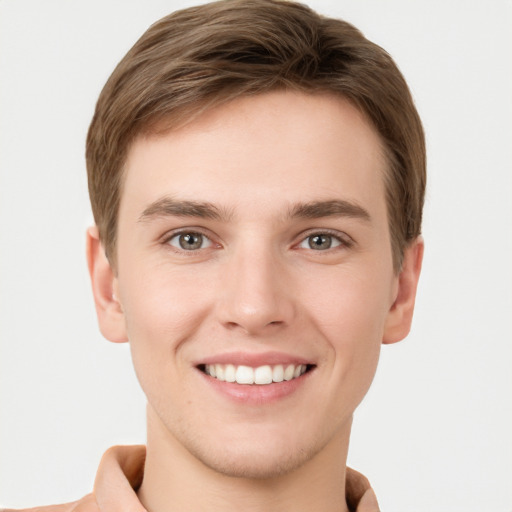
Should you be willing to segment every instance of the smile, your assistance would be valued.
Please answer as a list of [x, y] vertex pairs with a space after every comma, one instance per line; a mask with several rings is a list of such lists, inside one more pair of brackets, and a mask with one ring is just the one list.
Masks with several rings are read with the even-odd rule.
[[219, 381], [233, 383], [249, 385], [264, 385], [297, 379], [310, 369], [310, 365], [302, 364], [291, 364], [263, 365], [255, 368], [243, 365], [225, 364], [207, 364], [202, 366], [201, 370], [208, 375]]

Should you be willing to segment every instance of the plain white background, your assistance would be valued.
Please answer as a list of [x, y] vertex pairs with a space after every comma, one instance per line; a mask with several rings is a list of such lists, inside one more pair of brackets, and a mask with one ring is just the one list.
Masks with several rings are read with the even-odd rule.
[[[405, 342], [383, 348], [381, 363], [372, 389], [356, 414], [348, 463], [370, 477], [384, 512], [512, 511], [512, 273], [511, 161], [512, 157], [512, 1], [310, 0], [310, 5], [323, 13], [347, 19], [393, 55], [410, 84], [428, 136], [429, 180], [424, 229], [426, 252], [413, 331]], [[109, 344], [98, 333], [84, 257], [85, 228], [91, 220], [86, 189], [84, 142], [96, 99], [113, 67], [151, 22], [174, 10], [197, 2], [161, 0], [0, 0], [0, 506], [32, 506], [74, 500], [90, 491], [101, 453], [112, 444], [145, 442], [144, 398], [132, 371], [128, 346]]]

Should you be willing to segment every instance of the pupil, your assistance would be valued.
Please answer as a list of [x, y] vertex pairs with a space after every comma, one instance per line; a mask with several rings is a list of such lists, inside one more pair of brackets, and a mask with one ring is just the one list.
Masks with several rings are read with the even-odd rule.
[[331, 237], [327, 235], [316, 235], [311, 237], [310, 236], [309, 244], [312, 249], [326, 249], [330, 248], [331, 244]]
[[201, 247], [202, 241], [202, 235], [198, 234], [185, 234], [180, 236], [179, 242], [181, 247], [186, 250], [197, 249]]

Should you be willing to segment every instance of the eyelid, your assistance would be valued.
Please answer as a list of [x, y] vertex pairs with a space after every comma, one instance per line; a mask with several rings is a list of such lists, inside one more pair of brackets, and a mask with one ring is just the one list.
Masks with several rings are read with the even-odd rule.
[[[221, 244], [215, 241], [215, 236], [208, 230], [204, 228], [195, 226], [187, 226], [168, 231], [160, 238], [160, 243], [168, 246], [177, 252], [182, 253], [186, 253], [190, 255], [212, 247], [222, 248]], [[315, 251], [318, 252], [329, 252], [338, 249], [349, 248], [355, 245], [355, 240], [345, 232], [340, 231], [328, 228], [311, 228], [301, 233], [298, 237], [298, 241], [292, 245], [298, 247], [310, 237], [316, 235], [325, 235], [330, 236], [339, 241], [339, 244], [323, 251]], [[206, 238], [210, 243], [208, 247], [189, 251], [173, 246], [169, 243], [173, 238], [183, 234], [199, 234]], [[312, 251], [311, 247], [306, 249]]]
[[[299, 246], [309, 238], [316, 235], [326, 235], [331, 237], [339, 241], [339, 245], [335, 246], [323, 251], [315, 251], [318, 252], [327, 252], [341, 248], [349, 248], [356, 244], [355, 243], [354, 239], [346, 233], [331, 229], [327, 228], [313, 228], [301, 233], [299, 241], [295, 246], [303, 248]], [[308, 250], [312, 250], [314, 249], [308, 248], [304, 248]]]
[[[201, 233], [195, 232], [186, 232], [184, 233], [178, 233], [172, 236], [168, 239], [167, 243], [173, 247], [178, 250], [183, 250], [186, 252], [196, 252], [200, 250], [205, 249], [212, 246], [212, 242], [209, 237]], [[179, 245], [180, 237], [184, 235], [191, 235], [195, 236], [200, 237], [201, 243], [202, 246], [196, 249], [185, 249]], [[174, 241], [175, 240], [179, 241], [175, 246]]]
[[[221, 244], [214, 241], [214, 236], [206, 229], [194, 226], [190, 227], [187, 226], [168, 231], [160, 238], [160, 243], [169, 247], [175, 252], [190, 255], [209, 249], [214, 246], [221, 247]], [[170, 241], [174, 238], [184, 234], [194, 234], [201, 235], [211, 243], [207, 246], [196, 250], [187, 250], [170, 244]]]

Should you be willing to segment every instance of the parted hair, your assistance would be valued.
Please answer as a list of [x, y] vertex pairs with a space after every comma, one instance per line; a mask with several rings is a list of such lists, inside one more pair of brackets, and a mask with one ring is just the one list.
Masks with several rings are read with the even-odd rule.
[[321, 16], [303, 4], [280, 0], [224, 0], [178, 11], [159, 20], [145, 32], [116, 67], [101, 92], [87, 136], [86, 157], [90, 198], [95, 221], [107, 256], [114, 267], [118, 213], [123, 182], [123, 168], [130, 145], [137, 136], [173, 129], [192, 120], [206, 110], [239, 97], [259, 94], [280, 89], [316, 93], [337, 94], [347, 99], [362, 112], [380, 136], [387, 162], [384, 174], [389, 225], [395, 271], [400, 270], [404, 248], [420, 234], [426, 179], [426, 160], [423, 128], [408, 87], [399, 69], [386, 51], [364, 37], [360, 31], [345, 21]]

